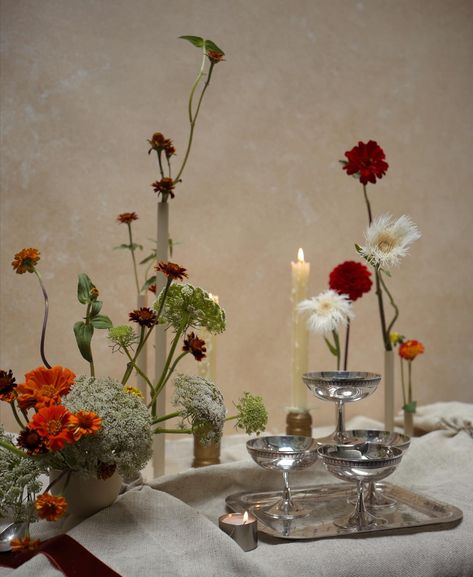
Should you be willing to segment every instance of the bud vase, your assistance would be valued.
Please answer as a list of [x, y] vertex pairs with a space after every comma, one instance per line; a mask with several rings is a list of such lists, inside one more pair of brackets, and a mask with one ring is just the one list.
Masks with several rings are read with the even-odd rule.
[[120, 476], [116, 471], [110, 478], [103, 480], [92, 477], [84, 477], [76, 472], [72, 471], [64, 471], [52, 470], [50, 473], [50, 482], [57, 480], [51, 487], [51, 494], [64, 496], [67, 502], [66, 516], [63, 521], [62, 528], [65, 532], [76, 525], [85, 518], [89, 517], [108, 506], [114, 503], [121, 489], [122, 481]]
[[404, 432], [407, 436], [412, 437], [413, 437], [414, 433], [414, 417], [415, 413], [406, 411], [404, 411]]
[[385, 350], [384, 365], [384, 397], [385, 419], [385, 431], [394, 431], [394, 350]]
[[202, 445], [198, 437], [194, 435], [194, 456], [192, 464], [192, 467], [197, 468], [216, 464], [220, 464], [220, 442], [216, 443], [212, 443], [209, 445]]

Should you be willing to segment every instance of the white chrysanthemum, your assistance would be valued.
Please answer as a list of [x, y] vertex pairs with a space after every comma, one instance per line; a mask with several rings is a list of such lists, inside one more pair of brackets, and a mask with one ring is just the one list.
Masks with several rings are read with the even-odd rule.
[[412, 243], [421, 237], [421, 235], [416, 225], [408, 216], [404, 215], [396, 220], [389, 214], [384, 214], [374, 220], [368, 228], [365, 234], [366, 245], [360, 247], [360, 253], [371, 265], [389, 268], [392, 266], [397, 265], [401, 258], [407, 254], [409, 247]]
[[304, 300], [299, 303], [297, 308], [300, 313], [308, 314], [307, 325], [310, 331], [317, 334], [327, 334], [337, 329], [340, 325], [345, 326], [348, 320], [354, 317], [351, 304], [348, 296], [344, 294], [340, 294], [333, 290], [329, 289], [310, 299]]

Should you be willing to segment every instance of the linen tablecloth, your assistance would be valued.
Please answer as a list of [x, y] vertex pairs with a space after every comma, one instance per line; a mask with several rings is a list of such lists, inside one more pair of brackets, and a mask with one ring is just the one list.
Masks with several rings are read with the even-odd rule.
[[[276, 540], [261, 534], [258, 549], [244, 553], [217, 525], [217, 518], [225, 512], [225, 496], [236, 492], [281, 489], [280, 475], [260, 468], [247, 458], [231, 463], [186, 471], [154, 480], [140, 489], [133, 489], [120, 496], [114, 505], [100, 512], [69, 531], [70, 535], [124, 577], [183, 577], [194, 576], [219, 577], [461, 577], [473, 577], [473, 438], [465, 431], [451, 437], [448, 432], [439, 430], [413, 440], [399, 468], [387, 481], [456, 506], [463, 510], [464, 518], [460, 525], [453, 529], [404, 535], [300, 541]], [[0, 577], [12, 575], [16, 577], [57, 577], [61, 575], [43, 556], [38, 555], [17, 570], [0, 569]], [[293, 475], [293, 486], [307, 486], [334, 482], [334, 478], [318, 462], [313, 468]], [[364, 422], [359, 419], [351, 427], [363, 428]]]

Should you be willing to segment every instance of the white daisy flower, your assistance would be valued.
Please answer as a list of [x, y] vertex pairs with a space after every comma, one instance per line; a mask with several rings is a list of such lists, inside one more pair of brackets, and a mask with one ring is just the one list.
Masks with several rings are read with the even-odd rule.
[[366, 245], [359, 247], [359, 253], [370, 262], [373, 266], [377, 266], [389, 268], [399, 263], [400, 259], [406, 255], [411, 244], [422, 236], [416, 225], [408, 216], [404, 215], [396, 220], [389, 214], [384, 214], [374, 220], [368, 228], [365, 234]]
[[340, 294], [333, 290], [329, 289], [312, 298], [301, 301], [297, 306], [298, 312], [308, 314], [307, 325], [310, 331], [316, 334], [327, 334], [337, 329], [340, 325], [345, 326], [348, 320], [354, 317], [351, 304], [348, 296], [344, 294]]

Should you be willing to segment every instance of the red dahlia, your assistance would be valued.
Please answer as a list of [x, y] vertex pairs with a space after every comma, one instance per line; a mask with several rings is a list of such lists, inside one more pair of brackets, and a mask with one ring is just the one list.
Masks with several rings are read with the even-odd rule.
[[382, 148], [378, 145], [376, 141], [371, 140], [366, 143], [359, 141], [358, 146], [353, 147], [350, 151], [344, 152], [348, 160], [344, 162], [343, 170], [346, 170], [348, 175], [358, 174], [360, 182], [365, 185], [369, 182], [375, 184], [377, 178], [380, 179], [385, 175], [389, 166], [385, 161], [385, 154]]
[[143, 307], [133, 311], [129, 313], [129, 320], [137, 323], [141, 326], [150, 328], [156, 324], [157, 318], [156, 313], [147, 307]]
[[346, 294], [351, 301], [355, 301], [365, 293], [369, 291], [372, 285], [371, 277], [371, 273], [367, 267], [361, 263], [353, 261], [346, 261], [333, 269], [329, 277], [329, 287], [340, 294]]

